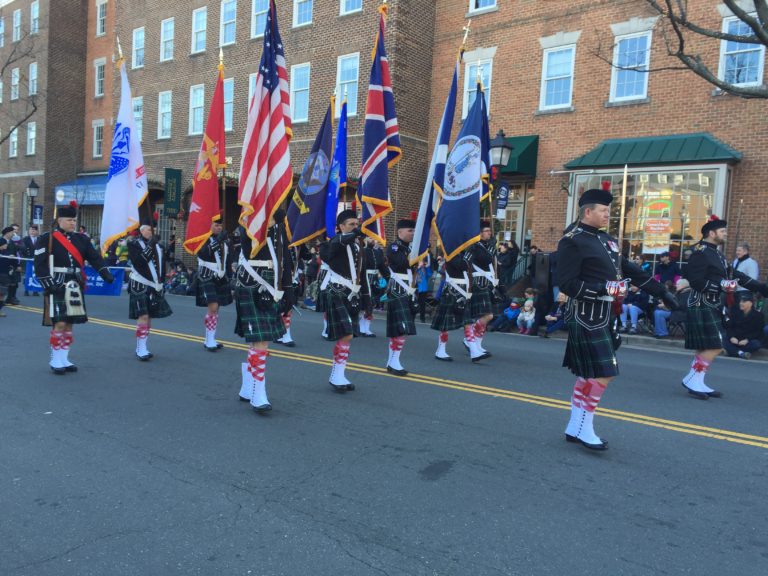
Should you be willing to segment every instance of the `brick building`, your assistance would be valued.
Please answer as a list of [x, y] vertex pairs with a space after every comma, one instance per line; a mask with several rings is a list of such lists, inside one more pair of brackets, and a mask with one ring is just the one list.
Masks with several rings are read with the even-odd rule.
[[[203, 0], [147, 0], [143, 2], [123, 2], [117, 5], [116, 32], [125, 50], [134, 99], [141, 99], [142, 144], [153, 206], [162, 205], [165, 167], [183, 171], [183, 186], [189, 194], [194, 167], [215, 83], [220, 48], [224, 59], [227, 155], [233, 159], [228, 171], [226, 226], [231, 229], [237, 219], [236, 191], [248, 106], [261, 53], [268, 0], [228, 0], [212, 2]], [[363, 125], [372, 50], [378, 21], [378, 0], [278, 1], [278, 18], [291, 80], [294, 136], [290, 150], [294, 173], [299, 174], [321, 124], [335, 86], [341, 95], [346, 90], [350, 104], [348, 174], [356, 177], [361, 163]], [[434, 4], [427, 2], [391, 2], [386, 40], [396, 94], [404, 159], [390, 172], [391, 194], [398, 215], [416, 207], [428, 165], [427, 145], [430, 84], [423, 79], [431, 77]], [[183, 235], [183, 223], [161, 220], [161, 231]]]
[[[432, 81], [433, 94], [430, 118], [430, 143], [435, 138], [455, 56], [467, 18], [473, 18], [463, 77], [475, 78], [478, 65], [489, 88], [491, 133], [502, 128], [515, 147], [512, 159], [499, 178], [511, 186], [510, 202], [500, 226], [503, 234], [522, 243], [534, 243], [547, 250], [554, 249], [565, 225], [575, 218], [577, 193], [606, 179], [612, 182], [614, 193], [621, 194], [624, 163], [629, 163], [624, 248], [634, 253], [645, 251], [649, 256], [666, 248], [678, 253], [699, 237], [699, 228], [711, 212], [732, 221], [728, 255], [732, 254], [740, 213], [739, 239], [748, 241], [764, 270], [768, 263], [768, 198], [762, 185], [768, 165], [768, 118], [763, 100], [746, 100], [723, 94], [689, 71], [659, 71], [648, 74], [615, 68], [596, 56], [597, 51], [627, 66], [658, 68], [680, 65], [668, 55], [655, 13], [641, 0], [576, 0], [569, 2], [536, 2], [528, 0], [443, 0], [437, 10]], [[691, 38], [688, 44], [717, 72], [737, 82], [764, 84], [764, 47]], [[690, 19], [714, 30], [738, 30], [738, 22], [718, 0], [688, 3]], [[620, 208], [615, 207], [610, 231], [618, 233]], [[466, 111], [467, 85], [459, 103]]]
[[[45, 219], [52, 217], [53, 189], [56, 184], [74, 178], [80, 170], [83, 135], [82, 123], [84, 104], [80, 87], [85, 84], [85, 68], [86, 37], [81, 33], [87, 12], [87, 3], [80, 0], [0, 0], [0, 67], [5, 68], [0, 85], [0, 129], [2, 136], [9, 136], [0, 147], [0, 194], [2, 198], [0, 218], [4, 224], [18, 221], [24, 229], [30, 220], [30, 201], [25, 192], [32, 178], [39, 186], [39, 194], [33, 203], [44, 206]], [[11, 135], [8, 130], [18, 124], [15, 134]]]

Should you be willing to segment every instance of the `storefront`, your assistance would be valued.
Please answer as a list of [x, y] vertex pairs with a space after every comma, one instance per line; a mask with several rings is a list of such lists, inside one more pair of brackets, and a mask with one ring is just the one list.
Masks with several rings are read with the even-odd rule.
[[[495, 183], [495, 229], [498, 241], [514, 242], [525, 251], [530, 246], [535, 212], [535, 192], [534, 188], [537, 163], [539, 136], [532, 135], [504, 138], [512, 148], [508, 162], [498, 173]], [[499, 198], [499, 192], [503, 189], [506, 202]]]

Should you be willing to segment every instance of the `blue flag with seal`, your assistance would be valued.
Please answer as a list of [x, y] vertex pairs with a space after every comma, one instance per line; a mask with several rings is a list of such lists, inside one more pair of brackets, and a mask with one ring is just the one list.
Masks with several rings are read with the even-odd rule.
[[348, 121], [347, 100], [345, 96], [341, 109], [333, 159], [331, 166], [331, 173], [327, 189], [325, 218], [327, 235], [330, 239], [335, 236], [336, 217], [338, 212], [339, 197], [342, 189], [347, 186], [347, 125]]
[[329, 106], [323, 122], [303, 168], [302, 173], [287, 210], [286, 229], [292, 247], [300, 245], [320, 235], [325, 231], [326, 195], [331, 168], [330, 159], [332, 148], [332, 140], [331, 107]]
[[450, 260], [480, 239], [480, 202], [489, 195], [490, 139], [486, 105], [482, 83], [478, 82], [476, 97], [464, 122], [462, 128], [446, 161], [443, 181], [441, 186], [436, 173], [435, 187], [440, 197], [436, 218], [438, 237], [446, 255], [446, 260]]
[[421, 202], [416, 224], [414, 236], [411, 247], [411, 255], [410, 264], [415, 264], [428, 254], [430, 235], [433, 226], [439, 198], [435, 191], [437, 187], [442, 188], [455, 110], [457, 94], [459, 67], [462, 59], [461, 53], [455, 64], [453, 79], [445, 106]]

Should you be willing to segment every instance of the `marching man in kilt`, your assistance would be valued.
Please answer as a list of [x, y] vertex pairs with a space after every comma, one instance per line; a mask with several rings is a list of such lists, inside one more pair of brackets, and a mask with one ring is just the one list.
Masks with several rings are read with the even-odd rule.
[[229, 282], [230, 262], [230, 251], [229, 242], [224, 233], [221, 221], [214, 221], [211, 225], [211, 235], [197, 253], [198, 263], [198, 285], [196, 297], [196, 306], [208, 308], [204, 318], [205, 332], [205, 339], [204, 346], [206, 350], [214, 352], [223, 347], [215, 339], [218, 322], [218, 314], [220, 306], [226, 306], [232, 303], [232, 293]]
[[361, 304], [361, 291], [360, 276], [362, 265], [362, 248], [356, 240], [362, 236], [356, 212], [352, 210], [344, 210], [338, 214], [336, 221], [339, 231], [331, 240], [321, 246], [321, 259], [328, 264], [329, 271], [324, 281], [326, 303], [325, 308], [328, 319], [328, 339], [336, 342], [333, 352], [333, 365], [328, 382], [335, 391], [342, 393], [356, 388], [346, 377], [345, 370], [349, 356], [350, 344], [353, 337], [359, 335], [359, 316]]
[[[468, 323], [470, 311], [470, 301], [472, 297], [471, 288], [467, 270], [467, 262], [461, 257], [455, 257], [445, 263], [445, 282], [439, 301], [439, 306], [432, 320], [431, 329], [439, 331], [438, 345], [435, 356], [438, 360], [451, 362], [453, 358], [447, 353], [447, 345], [449, 337], [449, 331], [460, 329]], [[471, 359], [477, 361], [485, 356], [479, 355]]]
[[242, 381], [239, 399], [244, 402], [249, 402], [254, 412], [263, 413], [272, 409], [266, 393], [265, 371], [269, 343], [283, 336], [285, 329], [277, 307], [283, 295], [279, 280], [285, 264], [290, 266], [287, 239], [281, 225], [286, 213], [278, 208], [273, 215], [274, 225], [269, 228], [266, 243], [254, 258], [250, 258], [252, 242], [245, 229], [241, 227], [240, 234], [242, 241], [236, 276], [235, 298], [237, 315], [235, 333], [244, 338], [249, 345], [247, 362], [241, 365]]
[[77, 367], [69, 361], [68, 353], [73, 342], [73, 325], [88, 322], [83, 293], [86, 285], [85, 261], [98, 270], [100, 276], [110, 284], [115, 280], [100, 255], [93, 247], [87, 236], [74, 232], [77, 221], [77, 204], [73, 200], [70, 205], [59, 208], [54, 231], [41, 236], [37, 243], [38, 248], [34, 252], [34, 265], [35, 275], [45, 291], [43, 325], [52, 327], [50, 335], [51, 356], [50, 367], [53, 372], [58, 375], [77, 371]]
[[291, 335], [291, 328], [293, 309], [298, 301], [298, 252], [299, 248], [288, 248], [289, 243], [286, 234], [282, 244], [287, 253], [286, 264], [290, 264], [283, 269], [281, 283], [284, 288], [284, 293], [278, 306], [281, 320], [284, 326], [285, 332], [281, 338], [274, 341], [290, 348], [297, 346]]
[[487, 324], [493, 318], [493, 293], [498, 284], [496, 273], [496, 247], [489, 221], [482, 221], [480, 240], [465, 250], [464, 255], [472, 281], [472, 297], [469, 303], [469, 314], [464, 329], [464, 345], [469, 350], [472, 361], [475, 362], [491, 356], [482, 346], [482, 340], [486, 331]]
[[414, 272], [409, 262], [410, 246], [414, 235], [415, 221], [408, 219], [401, 219], [396, 223], [397, 233], [397, 238], [387, 246], [386, 256], [389, 269], [387, 274], [388, 278], [387, 295], [387, 336], [389, 340], [389, 352], [386, 371], [403, 377], [407, 372], [400, 363], [400, 355], [403, 349], [407, 336], [416, 334], [413, 309], [415, 302]]
[[701, 229], [702, 239], [696, 246], [688, 262], [686, 274], [691, 286], [687, 312], [685, 348], [696, 351], [689, 372], [682, 380], [682, 384], [692, 396], [705, 400], [711, 397], [719, 398], [723, 394], [706, 385], [704, 381], [705, 375], [715, 357], [721, 353], [723, 347], [722, 336], [722, 306], [721, 295], [724, 291], [731, 301], [738, 286], [768, 294], [768, 287], [741, 272], [732, 270], [719, 248], [725, 244], [727, 236], [727, 222], [713, 216]]
[[142, 361], [147, 361], [154, 356], [147, 348], [147, 343], [151, 328], [151, 318], [164, 318], [171, 315], [172, 311], [164, 296], [164, 271], [165, 261], [163, 251], [154, 238], [152, 225], [145, 224], [139, 228], [139, 237], [128, 241], [128, 250], [132, 268], [129, 278], [128, 290], [129, 294], [129, 319], [137, 320], [136, 335], [136, 357]]
[[364, 337], [376, 337], [376, 334], [371, 331], [371, 323], [373, 319], [374, 297], [376, 286], [379, 280], [379, 274], [386, 278], [387, 272], [382, 251], [374, 248], [375, 242], [372, 238], [366, 237], [363, 254], [364, 262], [364, 275], [365, 289], [362, 298], [362, 305], [359, 319], [361, 336]]
[[671, 311], [677, 308], [677, 300], [646, 272], [622, 256], [616, 240], [603, 230], [609, 224], [610, 208], [613, 196], [607, 189], [592, 189], [586, 191], [579, 200], [579, 222], [571, 228], [559, 242], [557, 251], [559, 284], [561, 291], [570, 297], [565, 315], [568, 331], [568, 337], [563, 366], [568, 367], [577, 377], [571, 401], [571, 416], [565, 431], [566, 441], [580, 443], [591, 450], [606, 450], [608, 444], [595, 434], [593, 426], [594, 412], [609, 382], [619, 373], [616, 354], [620, 341], [616, 327], [616, 307], [626, 295], [630, 282], [651, 294], [660, 297]]

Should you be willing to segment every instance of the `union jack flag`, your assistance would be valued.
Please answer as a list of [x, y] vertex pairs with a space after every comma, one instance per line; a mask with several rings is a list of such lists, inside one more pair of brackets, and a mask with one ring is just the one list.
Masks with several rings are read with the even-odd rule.
[[382, 219], [393, 210], [389, 195], [388, 170], [400, 160], [402, 154], [389, 66], [384, 40], [387, 6], [379, 7], [380, 17], [370, 76], [364, 132], [363, 159], [357, 196], [362, 208], [362, 232], [385, 245]]
[[243, 147], [238, 197], [238, 201], [242, 209], [239, 221], [253, 242], [251, 257], [255, 256], [265, 243], [270, 218], [285, 199], [291, 189], [293, 174], [290, 162], [289, 142], [292, 136], [288, 76], [283, 45], [279, 32], [275, 2], [271, 0], [264, 36], [262, 57], [257, 76], [253, 99], [250, 104], [246, 131]]

